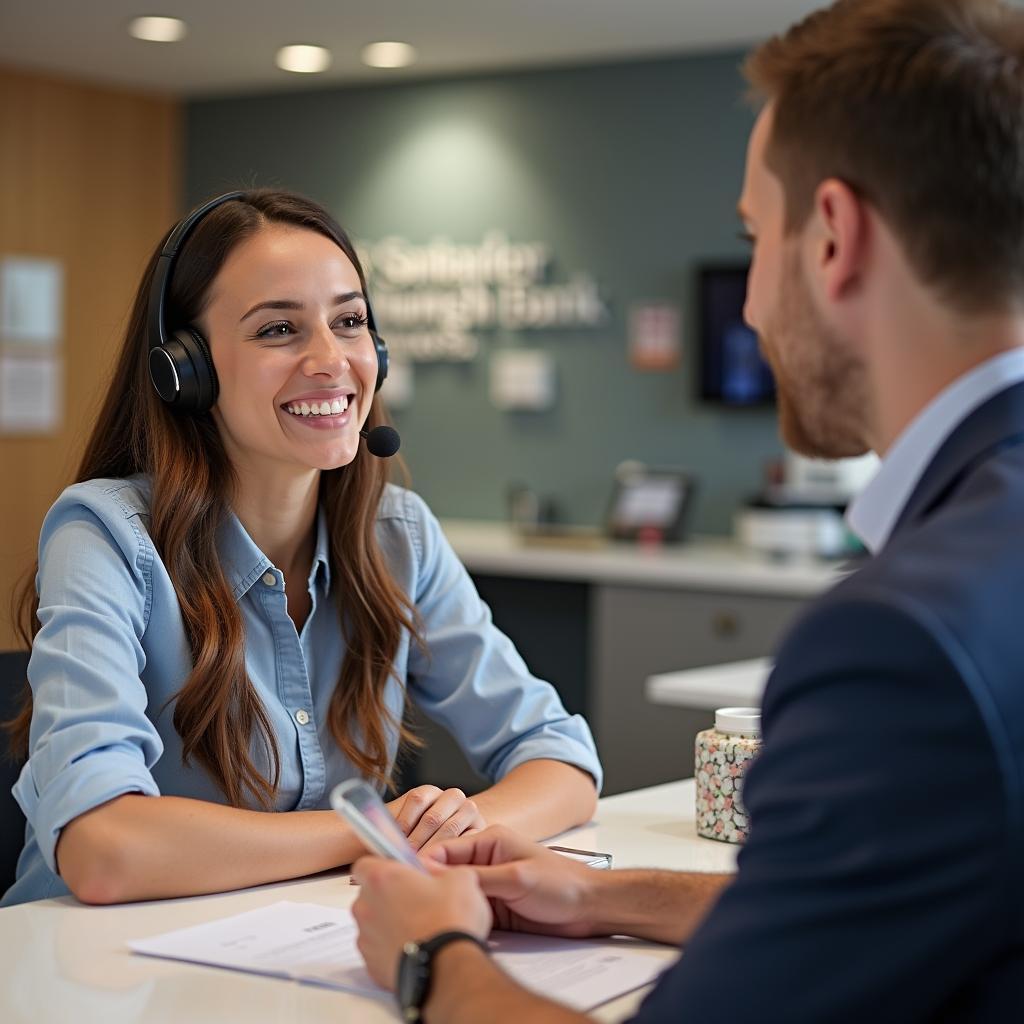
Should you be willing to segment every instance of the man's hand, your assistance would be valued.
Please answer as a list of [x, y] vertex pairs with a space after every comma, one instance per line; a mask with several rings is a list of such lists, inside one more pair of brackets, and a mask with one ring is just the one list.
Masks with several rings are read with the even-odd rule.
[[483, 939], [490, 933], [492, 918], [491, 911], [472, 871], [459, 868], [449, 870], [433, 867], [429, 876], [403, 864], [376, 857], [363, 857], [353, 867], [353, 879], [362, 887], [352, 910], [359, 929], [358, 945], [373, 980], [387, 989], [394, 989], [400, 952], [407, 942], [424, 940], [446, 930], [466, 931]]
[[490, 899], [495, 928], [569, 937], [583, 937], [606, 933], [589, 915], [589, 906], [595, 888], [605, 873], [596, 871], [531, 842], [502, 826], [494, 826], [480, 833], [450, 841], [431, 849], [423, 859], [450, 866], [470, 866], [474, 871], [481, 890]]
[[478, 831], [486, 827], [486, 822], [473, 801], [460, 789], [443, 790], [431, 785], [422, 785], [411, 790], [386, 805], [415, 850], [431, 849], [439, 843], [467, 833]]

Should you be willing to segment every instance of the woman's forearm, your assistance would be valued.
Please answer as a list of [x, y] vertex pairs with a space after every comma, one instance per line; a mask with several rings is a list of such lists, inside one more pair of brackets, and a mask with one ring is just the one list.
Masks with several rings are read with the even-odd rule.
[[[59, 872], [71, 891], [85, 903], [113, 903], [176, 897], [232, 890], [302, 876], [345, 865], [366, 851], [350, 829], [330, 811], [258, 812], [178, 797], [126, 794], [83, 814], [63, 828], [56, 851]], [[592, 777], [572, 766], [552, 760], [535, 760], [514, 768], [501, 782], [473, 798], [488, 823], [504, 823], [534, 838], [546, 837], [589, 820], [597, 803]]]
[[348, 863], [365, 851], [346, 824], [330, 811], [258, 812], [178, 797], [126, 794], [76, 818], [63, 829], [56, 850], [60, 874], [76, 896], [86, 903], [111, 903], [166, 898], [225, 891], [307, 875]]
[[539, 759], [526, 762], [516, 767], [498, 783], [472, 798], [489, 824], [504, 824], [534, 839], [546, 838], [590, 820], [596, 808], [597, 794], [593, 778], [581, 769], [563, 762], [547, 759]]

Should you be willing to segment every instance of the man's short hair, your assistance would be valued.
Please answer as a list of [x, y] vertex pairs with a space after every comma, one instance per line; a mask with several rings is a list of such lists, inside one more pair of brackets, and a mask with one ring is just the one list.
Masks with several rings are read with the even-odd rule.
[[951, 306], [964, 312], [1004, 311], [1024, 303], [1024, 15], [995, 0], [839, 0], [755, 49], [743, 68], [757, 98], [773, 105], [773, 124], [765, 159], [784, 187], [786, 231], [796, 231], [806, 223], [818, 184], [831, 176], [842, 180], [875, 207], [897, 235], [915, 272]]

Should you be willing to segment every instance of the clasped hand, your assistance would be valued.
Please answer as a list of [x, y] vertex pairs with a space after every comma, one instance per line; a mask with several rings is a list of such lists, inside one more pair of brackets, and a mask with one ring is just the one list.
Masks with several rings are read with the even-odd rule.
[[446, 930], [462, 930], [484, 939], [492, 928], [574, 937], [595, 935], [595, 925], [586, 919], [588, 902], [599, 873], [522, 838], [505, 827], [497, 826], [437, 845], [420, 855], [430, 874], [379, 857], [364, 857], [354, 865], [353, 878], [362, 887], [352, 910], [359, 929], [358, 945], [374, 981], [390, 990], [395, 985], [397, 965], [402, 948], [408, 941], [421, 941]]
[[462, 790], [455, 788], [444, 790], [432, 785], [423, 785], [410, 790], [386, 805], [414, 849], [427, 850], [439, 843], [467, 833], [478, 832], [486, 827], [486, 822], [476, 805]]

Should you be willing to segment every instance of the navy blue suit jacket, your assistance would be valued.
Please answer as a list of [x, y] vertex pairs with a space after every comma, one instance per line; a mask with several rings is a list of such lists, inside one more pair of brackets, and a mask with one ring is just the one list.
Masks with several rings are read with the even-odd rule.
[[944, 443], [914, 491], [884, 549], [810, 608], [783, 642], [766, 691], [763, 709], [764, 749], [748, 775], [744, 796], [751, 818], [751, 838], [740, 855], [738, 876], [643, 1005], [636, 1020], [647, 1023], [704, 1019], [707, 1012], [757, 1021], [806, 1022], [1024, 1021], [1024, 384], [1002, 391], [972, 413]]

